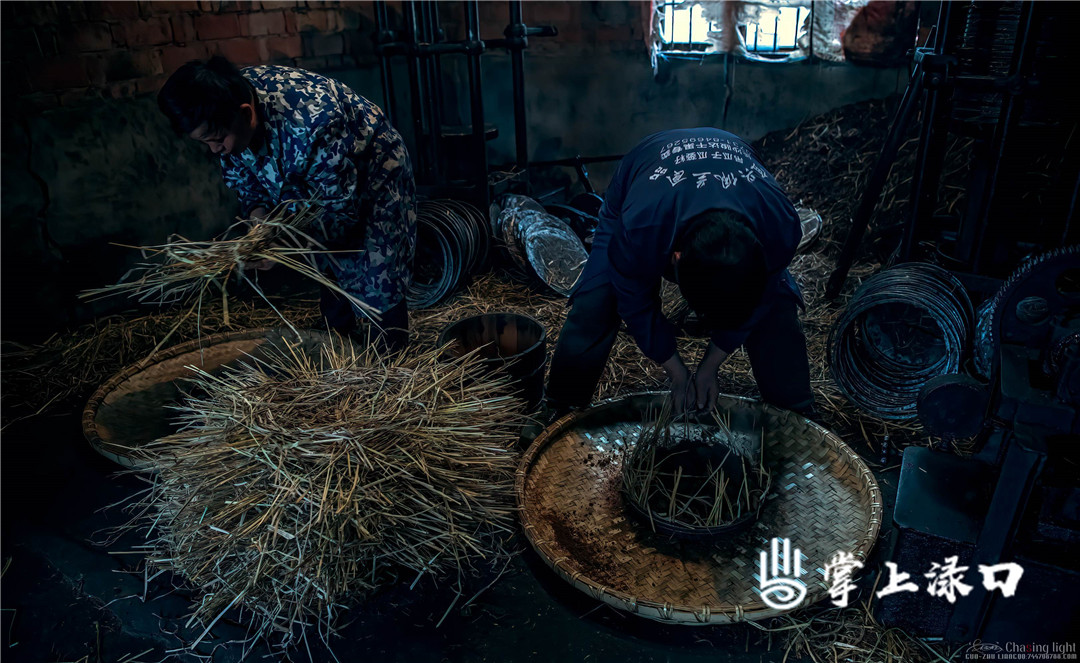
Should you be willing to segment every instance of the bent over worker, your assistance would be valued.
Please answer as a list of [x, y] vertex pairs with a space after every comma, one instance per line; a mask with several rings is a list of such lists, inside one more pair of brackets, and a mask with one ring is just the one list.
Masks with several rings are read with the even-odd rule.
[[[622, 321], [645, 356], [662, 365], [670, 381], [674, 410], [712, 408], [718, 395], [717, 369], [731, 352], [744, 345], [764, 401], [809, 415], [813, 405], [805, 338], [797, 315], [802, 296], [787, 269], [801, 237], [800, 220], [794, 207], [748, 145], [734, 135], [711, 127], [659, 132], [646, 138], [622, 159], [605, 194], [590, 256], [571, 297], [570, 308], [554, 353], [547, 390], [548, 408], [556, 413], [589, 404]], [[675, 327], [661, 312], [660, 290], [664, 276], [677, 282], [684, 299], [710, 331], [711, 341], [693, 375], [677, 351]]]
[[[378, 107], [338, 81], [304, 70], [278, 66], [255, 66], [238, 70], [221, 56], [205, 62], [193, 61], [182, 66], [169, 78], [158, 95], [159, 106], [177, 131], [206, 144], [220, 158], [225, 184], [238, 195], [244, 219], [263, 218], [282, 201], [315, 199], [323, 209], [324, 236], [316, 236], [332, 252], [318, 256], [320, 268], [335, 280], [340, 288], [381, 312], [378, 338], [391, 349], [402, 349], [408, 342], [407, 289], [410, 281], [416, 234], [413, 173], [405, 144]], [[329, 327], [344, 333], [355, 330], [359, 313], [348, 301], [323, 287], [320, 307]]]

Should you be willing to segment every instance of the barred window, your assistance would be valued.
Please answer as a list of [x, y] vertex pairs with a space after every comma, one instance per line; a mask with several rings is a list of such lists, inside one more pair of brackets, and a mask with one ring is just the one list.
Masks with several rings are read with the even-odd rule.
[[735, 37], [724, 39], [724, 3], [695, 0], [670, 0], [657, 5], [658, 17], [656, 47], [663, 52], [732, 52], [738, 54], [750, 54], [761, 59], [787, 59], [800, 50], [799, 35], [805, 32], [811, 16], [811, 6], [783, 6], [778, 3], [746, 3], [738, 13], [728, 19], [734, 23]]

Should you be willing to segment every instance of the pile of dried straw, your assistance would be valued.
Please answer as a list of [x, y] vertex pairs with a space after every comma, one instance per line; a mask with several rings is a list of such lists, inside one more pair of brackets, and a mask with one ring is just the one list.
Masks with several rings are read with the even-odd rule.
[[384, 357], [347, 346], [326, 349], [322, 358], [283, 354], [259, 365], [242, 365], [215, 375], [200, 372], [193, 378], [192, 395], [179, 409], [182, 431], [147, 446], [142, 456], [158, 470], [150, 489], [129, 506], [137, 514], [125, 529], [147, 527], [147, 559], [152, 568], [177, 572], [196, 588], [198, 599], [192, 619], [206, 626], [203, 637], [232, 606], [245, 607], [251, 638], [279, 635], [284, 648], [295, 644], [314, 627], [325, 642], [339, 609], [348, 598], [392, 581], [411, 582], [429, 573], [461, 582], [477, 563], [501, 558], [514, 524], [513, 477], [517, 456], [514, 446], [521, 423], [521, 404], [501, 379], [481, 378], [473, 355], [452, 363], [439, 362], [437, 353]]

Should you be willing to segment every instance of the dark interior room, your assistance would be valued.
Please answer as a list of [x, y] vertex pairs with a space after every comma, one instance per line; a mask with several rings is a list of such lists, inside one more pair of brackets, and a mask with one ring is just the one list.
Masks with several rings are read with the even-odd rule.
[[1077, 660], [1080, 580], [1080, 124], [1069, 47], [1080, 28], [1080, 2], [1041, 0], [435, 0], [344, 2], [305, 0], [10, 0], [0, 4], [3, 97], [0, 270], [0, 659], [28, 663], [428, 662], [922, 663]]

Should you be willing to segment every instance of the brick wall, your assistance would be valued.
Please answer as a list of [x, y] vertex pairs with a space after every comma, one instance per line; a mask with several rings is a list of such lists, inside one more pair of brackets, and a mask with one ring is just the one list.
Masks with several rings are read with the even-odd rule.
[[[263, 63], [286, 64], [319, 71], [375, 66], [373, 3], [367, 2], [165, 0], [51, 1], [2, 3], [2, 73], [4, 94], [16, 96], [27, 110], [36, 111], [91, 98], [117, 98], [155, 92], [171, 72], [187, 61], [221, 54], [240, 66]], [[649, 2], [524, 2], [523, 19], [529, 25], [557, 25], [559, 37], [531, 40], [530, 53], [545, 54], [573, 42], [606, 45], [618, 42], [643, 46]], [[507, 2], [480, 2], [482, 33], [484, 38], [500, 38], [509, 18]], [[447, 39], [464, 38], [461, 3], [440, 3]], [[392, 23], [400, 25], [400, 3], [389, 3]]]
[[34, 111], [89, 98], [115, 98], [155, 92], [171, 72], [189, 60], [221, 54], [240, 66], [261, 63], [287, 64], [320, 70], [371, 63], [372, 4], [290, 1], [235, 2], [214, 0], [162, 1], [8, 2], [1, 3], [2, 23], [3, 86], [5, 95], [13, 94]]

